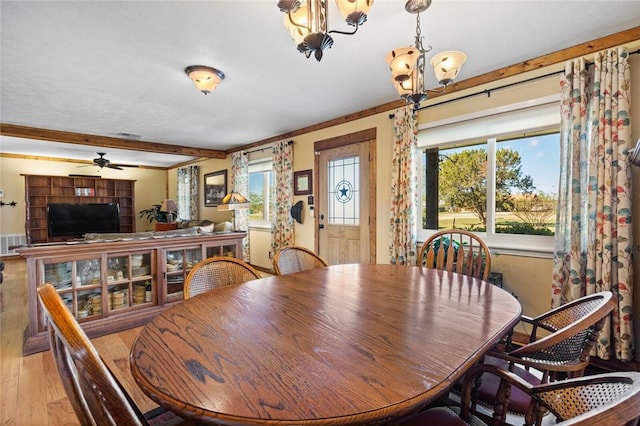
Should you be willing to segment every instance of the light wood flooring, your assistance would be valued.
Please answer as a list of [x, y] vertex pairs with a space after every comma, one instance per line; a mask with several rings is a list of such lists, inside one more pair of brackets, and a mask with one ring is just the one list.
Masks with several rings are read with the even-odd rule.
[[[0, 286], [0, 425], [30, 426], [35, 425], [41, 426], [78, 425], [77, 419], [66, 396], [53, 361], [51, 353], [47, 351], [23, 357], [22, 352], [23, 333], [27, 323], [26, 265], [24, 259], [5, 260], [4, 281]], [[92, 340], [100, 354], [143, 412], [154, 408], [158, 405], [145, 396], [136, 385], [129, 370], [129, 350], [140, 328], [129, 330], [93, 339]]]

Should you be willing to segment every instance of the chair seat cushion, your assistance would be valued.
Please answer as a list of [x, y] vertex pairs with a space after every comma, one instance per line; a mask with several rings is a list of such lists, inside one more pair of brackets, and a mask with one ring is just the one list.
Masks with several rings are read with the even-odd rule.
[[150, 426], [184, 426], [195, 425], [195, 424], [180, 417], [172, 411], [169, 411], [162, 407], [158, 407], [144, 414], [144, 416]]
[[[500, 383], [500, 378], [492, 374], [483, 374], [481, 385], [478, 392], [478, 400], [487, 404], [492, 405], [495, 401]], [[522, 414], [526, 413], [531, 401], [529, 395], [513, 385], [511, 389], [508, 411], [513, 413]], [[531, 384], [540, 384], [541, 380], [535, 375], [521, 367], [516, 366], [513, 372]], [[506, 370], [508, 367], [508, 362], [504, 360], [486, 355], [484, 362], [485, 364], [494, 365]]]
[[446, 407], [436, 407], [428, 409], [397, 423], [398, 426], [413, 426], [428, 425], [451, 426], [468, 426], [468, 423], [464, 422], [455, 412]]

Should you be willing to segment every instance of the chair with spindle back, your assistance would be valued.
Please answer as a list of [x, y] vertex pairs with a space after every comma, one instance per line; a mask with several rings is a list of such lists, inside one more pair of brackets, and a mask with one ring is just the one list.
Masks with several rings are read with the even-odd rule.
[[261, 278], [259, 272], [242, 260], [230, 257], [219, 256], [206, 259], [194, 266], [185, 279], [184, 290], [184, 298], [186, 299], [224, 285], [238, 284], [255, 279]]
[[65, 304], [53, 285], [45, 284], [38, 288], [38, 295], [45, 314], [49, 331], [50, 348], [65, 390], [76, 415], [82, 425], [187, 425], [191, 423], [162, 408], [143, 414], [117, 379], [108, 368], [87, 336]]
[[455, 272], [485, 280], [488, 279], [491, 267], [491, 254], [485, 242], [472, 232], [459, 229], [451, 229], [437, 232], [423, 243], [418, 255], [417, 265], [451, 272]]
[[293, 273], [315, 268], [326, 267], [327, 265], [326, 261], [312, 251], [304, 247], [298, 246], [289, 246], [279, 249], [276, 253], [273, 260], [273, 268], [276, 274], [279, 275]]

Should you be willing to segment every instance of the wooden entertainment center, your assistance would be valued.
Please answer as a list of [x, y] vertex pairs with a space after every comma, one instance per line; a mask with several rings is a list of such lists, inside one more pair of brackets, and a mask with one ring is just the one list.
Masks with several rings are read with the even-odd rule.
[[29, 323], [25, 332], [23, 354], [26, 355], [48, 349], [48, 335], [44, 314], [37, 298], [37, 287], [47, 282], [52, 283], [71, 311], [89, 336], [95, 337], [142, 325], [166, 307], [183, 299], [183, 285], [186, 277], [193, 266], [203, 259], [216, 256], [228, 256], [237, 257], [242, 254], [242, 239], [246, 236], [246, 232], [214, 233], [199, 233], [195, 230], [189, 235], [179, 235], [168, 232], [129, 234], [110, 240], [89, 240], [42, 244], [16, 249], [26, 259], [27, 271]]
[[107, 179], [96, 177], [70, 176], [23, 175], [25, 179], [26, 220], [25, 225], [27, 243], [31, 244], [58, 241], [63, 241], [65, 237], [53, 237], [49, 235], [47, 212], [49, 204], [56, 204], [67, 203], [71, 204], [110, 203], [119, 203], [120, 215], [120, 232], [135, 232], [135, 180]]

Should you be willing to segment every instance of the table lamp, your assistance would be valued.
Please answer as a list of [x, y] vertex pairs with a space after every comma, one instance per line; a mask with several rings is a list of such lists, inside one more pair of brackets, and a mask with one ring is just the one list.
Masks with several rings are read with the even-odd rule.
[[167, 214], [167, 222], [172, 223], [173, 223], [173, 212], [177, 212], [178, 209], [176, 204], [174, 200], [172, 199], [166, 199], [162, 201], [160, 209], [161, 212], [166, 212]]
[[238, 193], [233, 190], [225, 196], [217, 207], [218, 210], [221, 211], [232, 210], [232, 216], [233, 230], [236, 231], [235, 214], [235, 210], [246, 209], [250, 208], [251, 204], [245, 197]]

